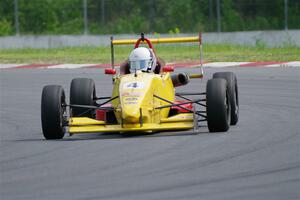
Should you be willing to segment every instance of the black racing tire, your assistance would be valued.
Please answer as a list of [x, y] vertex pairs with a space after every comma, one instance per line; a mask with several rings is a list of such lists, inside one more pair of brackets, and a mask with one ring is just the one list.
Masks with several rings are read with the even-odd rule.
[[[97, 104], [95, 100], [96, 96], [95, 84], [93, 80], [92, 79], [84, 78], [76, 78], [72, 80], [70, 90], [70, 104], [83, 105], [93, 106]], [[84, 117], [95, 118], [95, 110], [93, 109], [88, 108], [72, 107], [71, 112], [71, 116], [74, 117]]]
[[231, 125], [236, 125], [239, 119], [239, 105], [238, 88], [237, 79], [234, 73], [230, 72], [218, 72], [213, 74], [213, 78], [222, 78], [226, 80], [227, 82], [227, 89], [229, 92], [230, 97], [231, 113]]
[[206, 98], [207, 120], [208, 128], [210, 132], [227, 132], [230, 126], [230, 111], [229, 94], [226, 85], [226, 80], [217, 78], [216, 79], [212, 79], [208, 80], [206, 88]]
[[58, 85], [48, 85], [43, 88], [41, 102], [41, 118], [43, 134], [46, 139], [61, 139], [64, 137], [65, 131], [63, 125], [64, 127], [66, 113], [65, 100], [65, 93], [62, 87]]

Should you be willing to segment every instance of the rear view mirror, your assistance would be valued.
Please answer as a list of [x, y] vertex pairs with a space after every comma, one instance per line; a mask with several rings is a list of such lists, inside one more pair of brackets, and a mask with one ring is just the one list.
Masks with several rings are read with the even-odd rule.
[[170, 66], [164, 66], [163, 68], [163, 72], [173, 72], [174, 70], [174, 68]]
[[105, 74], [115, 75], [116, 74], [116, 70], [111, 68], [106, 68], [105, 70]]

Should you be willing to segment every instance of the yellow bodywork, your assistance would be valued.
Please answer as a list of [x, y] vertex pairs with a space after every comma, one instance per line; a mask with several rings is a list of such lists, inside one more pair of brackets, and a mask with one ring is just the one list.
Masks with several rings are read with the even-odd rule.
[[[150, 40], [152, 44], [167, 43], [177, 43], [194, 42], [201, 42], [201, 38], [199, 37], [181, 37], [179, 38], [153, 38], [148, 40]], [[119, 40], [113, 40], [112, 43], [114, 45], [122, 45], [135, 44], [136, 42], [136, 40], [134, 39], [121, 39]]]
[[114, 111], [118, 124], [106, 124], [105, 121], [101, 121], [85, 117], [74, 117], [69, 119], [69, 130], [70, 134], [96, 132], [143, 132], [169, 130], [179, 130], [190, 129], [194, 127], [193, 113], [182, 113], [169, 117], [170, 106], [162, 109], [157, 109], [155, 108], [171, 104], [154, 96], [162, 98], [170, 102], [174, 102], [175, 98], [175, 90], [169, 73], [158, 74], [142, 72], [138, 72], [135, 74], [119, 75], [114, 78], [114, 85], [112, 95], [112, 97], [118, 97], [111, 102], [115, 111]]

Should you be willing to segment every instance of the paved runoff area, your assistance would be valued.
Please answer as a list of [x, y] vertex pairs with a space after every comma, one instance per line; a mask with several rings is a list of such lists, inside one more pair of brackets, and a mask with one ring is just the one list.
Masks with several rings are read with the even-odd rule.
[[[97, 96], [111, 95], [112, 85], [111, 75], [104, 75], [103, 70], [94, 69], [95, 65], [63, 65], [43, 66], [21, 65], [13, 67], [30, 68], [25, 70], [4, 69], [0, 70], [0, 200], [131, 200], [135, 199], [148, 200], [200, 200], [300, 200], [300, 74], [299, 61], [291, 63], [261, 63], [260, 65], [249, 63], [238, 64], [230, 63], [224, 68], [225, 64], [205, 63], [204, 80], [193, 79], [188, 85], [176, 88], [178, 92], [198, 92], [205, 91], [206, 81], [211, 78], [213, 73], [221, 71], [231, 71], [236, 74], [239, 88], [240, 108], [240, 121], [226, 133], [209, 133], [205, 122], [197, 131], [169, 132], [135, 136], [123, 136], [116, 133], [110, 134], [97, 133], [67, 136], [62, 140], [47, 141], [43, 137], [41, 129], [40, 109], [42, 88], [49, 84], [58, 84], [64, 87], [68, 102], [71, 79], [78, 77], [85, 77], [95, 79]], [[197, 73], [199, 68], [175, 68], [175, 72]], [[71, 70], [64, 68], [80, 68], [82, 66], [92, 68]], [[32, 68], [46, 68], [43, 70], [37, 70]]]

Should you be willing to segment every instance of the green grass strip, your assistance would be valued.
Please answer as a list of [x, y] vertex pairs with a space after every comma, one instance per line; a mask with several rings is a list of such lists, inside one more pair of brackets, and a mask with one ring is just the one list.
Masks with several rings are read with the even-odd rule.
[[[110, 47], [67, 47], [69, 48], [47, 49], [0, 49], [0, 63], [44, 63], [48, 64], [69, 63], [110, 63]], [[204, 54], [204, 60], [207, 62], [240, 62], [247, 61], [251, 62], [262, 61], [300, 61], [300, 48], [295, 46], [270, 48], [262, 46], [253, 47], [238, 45], [214, 45], [208, 44], [203, 46]], [[182, 61], [190, 61], [199, 59], [199, 46], [195, 45], [155, 45], [157, 54], [167, 62]], [[133, 46], [115, 46], [115, 54], [116, 64], [126, 59], [133, 48]]]

